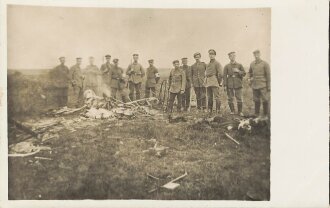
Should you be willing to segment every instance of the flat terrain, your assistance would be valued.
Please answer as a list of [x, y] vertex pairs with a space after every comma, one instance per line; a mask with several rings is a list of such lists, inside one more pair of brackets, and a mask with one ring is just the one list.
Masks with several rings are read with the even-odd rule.
[[[79, 120], [72, 127], [75, 131], [65, 128], [58, 132], [59, 136], [41, 143], [40, 139], [33, 138], [29, 141], [52, 148], [42, 152], [32, 156], [16, 158], [9, 157], [9, 199], [138, 199], [203, 200], [270, 200], [270, 135], [262, 131], [246, 135], [242, 135], [235, 131], [228, 131], [224, 128], [213, 128], [205, 127], [198, 129], [190, 128], [197, 118], [207, 117], [204, 113], [197, 113], [193, 112], [182, 115], [186, 118], [188, 122], [169, 123], [166, 115], [154, 117], [140, 117], [115, 121], [105, 120]], [[149, 191], [162, 185], [183, 174], [186, 170], [188, 175], [179, 181], [180, 186], [174, 190], [168, 190], [161, 187], [151, 193]], [[44, 114], [17, 114], [14, 108], [10, 117], [21, 121], [44, 118]], [[144, 151], [154, 146], [156, 141], [158, 145], [169, 147], [168, 151], [160, 157]], [[246, 88], [244, 95], [245, 103], [244, 110], [246, 114], [253, 112], [250, 89]], [[16, 144], [17, 129], [9, 125], [9, 144]], [[228, 114], [228, 108], [223, 94], [223, 118], [229, 121], [233, 117]], [[225, 131], [239, 141], [240, 146], [224, 136]], [[64, 118], [68, 120], [79, 119], [79, 115], [71, 115]], [[160, 179], [147, 178], [147, 173]], [[53, 160], [38, 159], [34, 156], [49, 158]]]

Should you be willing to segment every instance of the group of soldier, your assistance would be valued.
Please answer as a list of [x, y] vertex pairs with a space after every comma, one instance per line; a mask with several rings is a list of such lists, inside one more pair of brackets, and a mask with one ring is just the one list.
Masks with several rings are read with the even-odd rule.
[[[52, 81], [56, 96], [60, 106], [72, 105], [77, 108], [82, 104], [83, 98], [83, 91], [87, 89], [93, 90], [97, 95], [101, 95], [102, 91], [107, 90], [111, 90], [111, 95], [112, 99], [117, 100], [116, 96], [118, 93], [123, 102], [141, 99], [141, 91], [142, 83], [145, 77], [145, 97], [147, 98], [151, 96], [156, 97], [156, 87], [160, 79], [159, 71], [154, 65], [154, 59], [148, 60], [149, 66], [146, 71], [138, 61], [139, 55], [133, 53], [133, 61], [128, 67], [125, 72], [119, 65], [119, 61], [116, 57], [111, 64], [111, 55], [105, 55], [106, 62], [102, 65], [100, 69], [94, 64], [94, 57], [89, 57], [89, 65], [82, 71], [81, 66], [82, 58], [76, 58], [76, 64], [69, 69], [65, 64], [65, 57], [59, 57], [60, 64], [50, 71], [50, 77]], [[167, 113], [172, 113], [175, 100], [177, 97], [177, 112], [188, 111], [190, 107], [190, 98], [191, 88], [193, 88], [196, 95], [197, 107], [197, 111], [203, 111], [220, 113], [221, 103], [220, 95], [222, 86], [226, 93], [231, 114], [235, 114], [234, 98], [236, 99], [237, 105], [237, 114], [242, 116], [243, 100], [242, 92], [243, 84], [243, 79], [246, 75], [244, 68], [240, 63], [236, 62], [236, 52], [227, 53], [230, 61], [223, 69], [221, 64], [215, 58], [217, 53], [213, 48], [208, 51], [210, 60], [207, 64], [201, 61], [201, 54], [198, 52], [193, 55], [195, 63], [189, 67], [187, 57], [181, 58], [181, 66], [179, 60], [174, 60], [172, 69], [168, 79], [169, 89]], [[255, 115], [259, 117], [260, 113], [261, 103], [263, 108], [263, 115], [267, 117], [269, 112], [270, 70], [268, 63], [261, 59], [259, 50], [253, 51], [255, 59], [250, 65], [248, 81], [253, 91], [253, 98], [255, 105]], [[212, 101], [215, 100], [215, 109]]]

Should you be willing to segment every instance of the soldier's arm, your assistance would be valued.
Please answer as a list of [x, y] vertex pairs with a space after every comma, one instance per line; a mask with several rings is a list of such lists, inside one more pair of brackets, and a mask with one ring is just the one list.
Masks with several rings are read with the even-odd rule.
[[69, 79], [74, 86], [75, 83], [75, 79], [74, 81], [75, 77], [75, 71], [74, 67], [71, 67], [69, 71]]
[[228, 66], [227, 64], [224, 68], [223, 75], [223, 84], [225, 88], [227, 85], [227, 76], [228, 70]]
[[246, 73], [244, 68], [240, 63], [239, 69], [239, 73], [242, 78], [246, 75]]
[[140, 65], [141, 75], [141, 77], [144, 77], [145, 75], [145, 71], [142, 65]]
[[252, 65], [251, 63], [249, 70], [249, 78], [252, 78], [253, 76]]
[[265, 71], [266, 81], [267, 89], [270, 90], [271, 84], [270, 68], [270, 67], [268, 63], [265, 63]]
[[126, 75], [130, 75], [131, 73], [131, 66], [130, 64], [127, 68], [126, 73]]
[[184, 71], [182, 71], [182, 80], [181, 91], [184, 91], [185, 90], [186, 82], [186, 75]]
[[217, 75], [218, 81], [220, 86], [222, 86], [223, 75], [222, 71], [222, 67], [220, 63], [219, 63], [216, 65], [217, 69]]

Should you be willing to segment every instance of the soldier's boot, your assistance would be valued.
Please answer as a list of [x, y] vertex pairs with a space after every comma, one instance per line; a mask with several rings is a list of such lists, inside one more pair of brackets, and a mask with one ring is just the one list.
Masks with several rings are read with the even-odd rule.
[[266, 118], [268, 118], [268, 102], [266, 101], [264, 102], [263, 103], [263, 116]]
[[260, 113], [260, 102], [255, 102], [255, 116], [258, 117]]
[[229, 103], [230, 113], [231, 114], [233, 115], [235, 112], [234, 104], [233, 103]]
[[220, 114], [220, 112], [221, 102], [220, 101], [216, 101], [216, 114]]
[[244, 115], [242, 112], [242, 103], [238, 102], [240, 103], [237, 103], [238, 113], [238, 115], [243, 117]]

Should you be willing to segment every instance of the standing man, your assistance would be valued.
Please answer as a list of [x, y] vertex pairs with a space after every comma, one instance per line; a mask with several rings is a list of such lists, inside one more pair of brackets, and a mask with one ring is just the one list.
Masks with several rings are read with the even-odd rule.
[[99, 88], [99, 84], [98, 79], [100, 75], [100, 71], [96, 65], [94, 65], [94, 57], [89, 57], [89, 65], [87, 65], [84, 71], [85, 79], [85, 89], [90, 89], [94, 91], [97, 95], [100, 95]]
[[118, 64], [119, 60], [117, 58], [112, 60], [114, 64], [112, 68], [109, 73], [110, 82], [111, 90], [111, 97], [115, 99], [116, 99], [116, 96], [117, 92], [118, 92], [123, 102], [128, 102], [129, 100], [127, 93], [127, 91], [125, 91], [126, 83], [123, 75], [124, 71]]
[[135, 97], [137, 101], [138, 100], [140, 99], [140, 93], [141, 89], [142, 79], [145, 75], [145, 72], [141, 64], [138, 63], [139, 54], [133, 54], [133, 63], [128, 66], [126, 73], [129, 77], [129, 98], [132, 100], [134, 100], [134, 91], [136, 95]]
[[150, 96], [150, 90], [152, 93], [152, 97], [156, 97], [156, 85], [158, 82], [160, 77], [159, 74], [158, 70], [154, 65], [154, 61], [155, 60], [151, 59], [149, 61], [148, 59], [149, 65], [149, 66], [146, 71], [146, 77], [147, 77], [145, 89], [145, 98], [149, 98]]
[[201, 56], [202, 55], [198, 52], [194, 54], [194, 57], [196, 61], [191, 67], [191, 71], [192, 79], [191, 79], [194, 90], [196, 95], [197, 103], [197, 109], [203, 111], [206, 107], [206, 90], [204, 84], [205, 77], [206, 65], [205, 63], [200, 61]]
[[227, 53], [231, 62], [225, 66], [224, 69], [223, 77], [224, 77], [223, 83], [224, 85], [224, 89], [227, 93], [228, 99], [228, 103], [230, 108], [231, 114], [235, 114], [235, 109], [233, 101], [234, 97], [236, 98], [238, 113], [240, 116], [244, 116], [242, 112], [242, 106], [243, 102], [242, 93], [242, 82], [243, 78], [246, 74], [245, 70], [241, 64], [236, 62], [236, 53], [234, 52]]
[[220, 113], [221, 100], [220, 99], [220, 86], [222, 86], [222, 67], [220, 63], [215, 59], [216, 53], [216, 51], [212, 49], [208, 50], [210, 61], [208, 65], [207, 66], [205, 74], [206, 75], [205, 82], [205, 86], [207, 87], [208, 105], [208, 112], [212, 113], [213, 109], [213, 98], [215, 98], [216, 102], [216, 113]]
[[184, 109], [184, 111], [188, 111], [188, 109], [190, 105], [190, 100], [191, 82], [192, 76], [191, 72], [191, 68], [192, 67], [188, 66], [188, 58], [183, 58], [181, 59], [182, 63], [181, 69], [184, 71], [186, 78], [186, 84], [185, 91], [182, 96], [182, 106]]
[[100, 69], [102, 77], [102, 91], [107, 93], [107, 95], [110, 89], [110, 84], [109, 73], [111, 69], [113, 66], [110, 61], [111, 61], [111, 55], [105, 55], [106, 61], [106, 63], [102, 64], [101, 68]]
[[174, 69], [171, 70], [169, 78], [169, 93], [170, 91], [169, 98], [169, 104], [167, 110], [168, 113], [172, 113], [173, 109], [173, 106], [175, 98], [177, 97], [178, 101], [177, 110], [179, 112], [181, 112], [181, 105], [182, 103], [181, 98], [183, 93], [184, 93], [186, 85], [186, 79], [184, 71], [181, 69], [180, 68], [180, 64], [178, 60], [174, 60], [173, 63]]
[[261, 101], [263, 104], [263, 113], [266, 118], [268, 117], [269, 100], [270, 84], [270, 68], [268, 63], [264, 61], [260, 58], [260, 51], [256, 49], [253, 53], [255, 58], [255, 62], [254, 60], [250, 65], [249, 74], [249, 78], [250, 84], [253, 90], [253, 99], [255, 103], [255, 115], [259, 117], [260, 111], [260, 107]]
[[72, 106], [76, 107], [77, 108], [81, 106], [83, 99], [83, 88], [84, 78], [85, 78], [82, 73], [81, 68], [82, 58], [78, 57], [77, 59], [76, 57], [76, 64], [70, 68], [70, 72], [69, 70], [70, 75], [72, 90], [71, 99], [70, 99]]
[[58, 106], [61, 107], [67, 106], [68, 96], [69, 76], [69, 69], [65, 64], [65, 57], [59, 57], [60, 65], [57, 66], [49, 72], [49, 76], [51, 81], [51, 85], [55, 95], [55, 97], [58, 103]]

